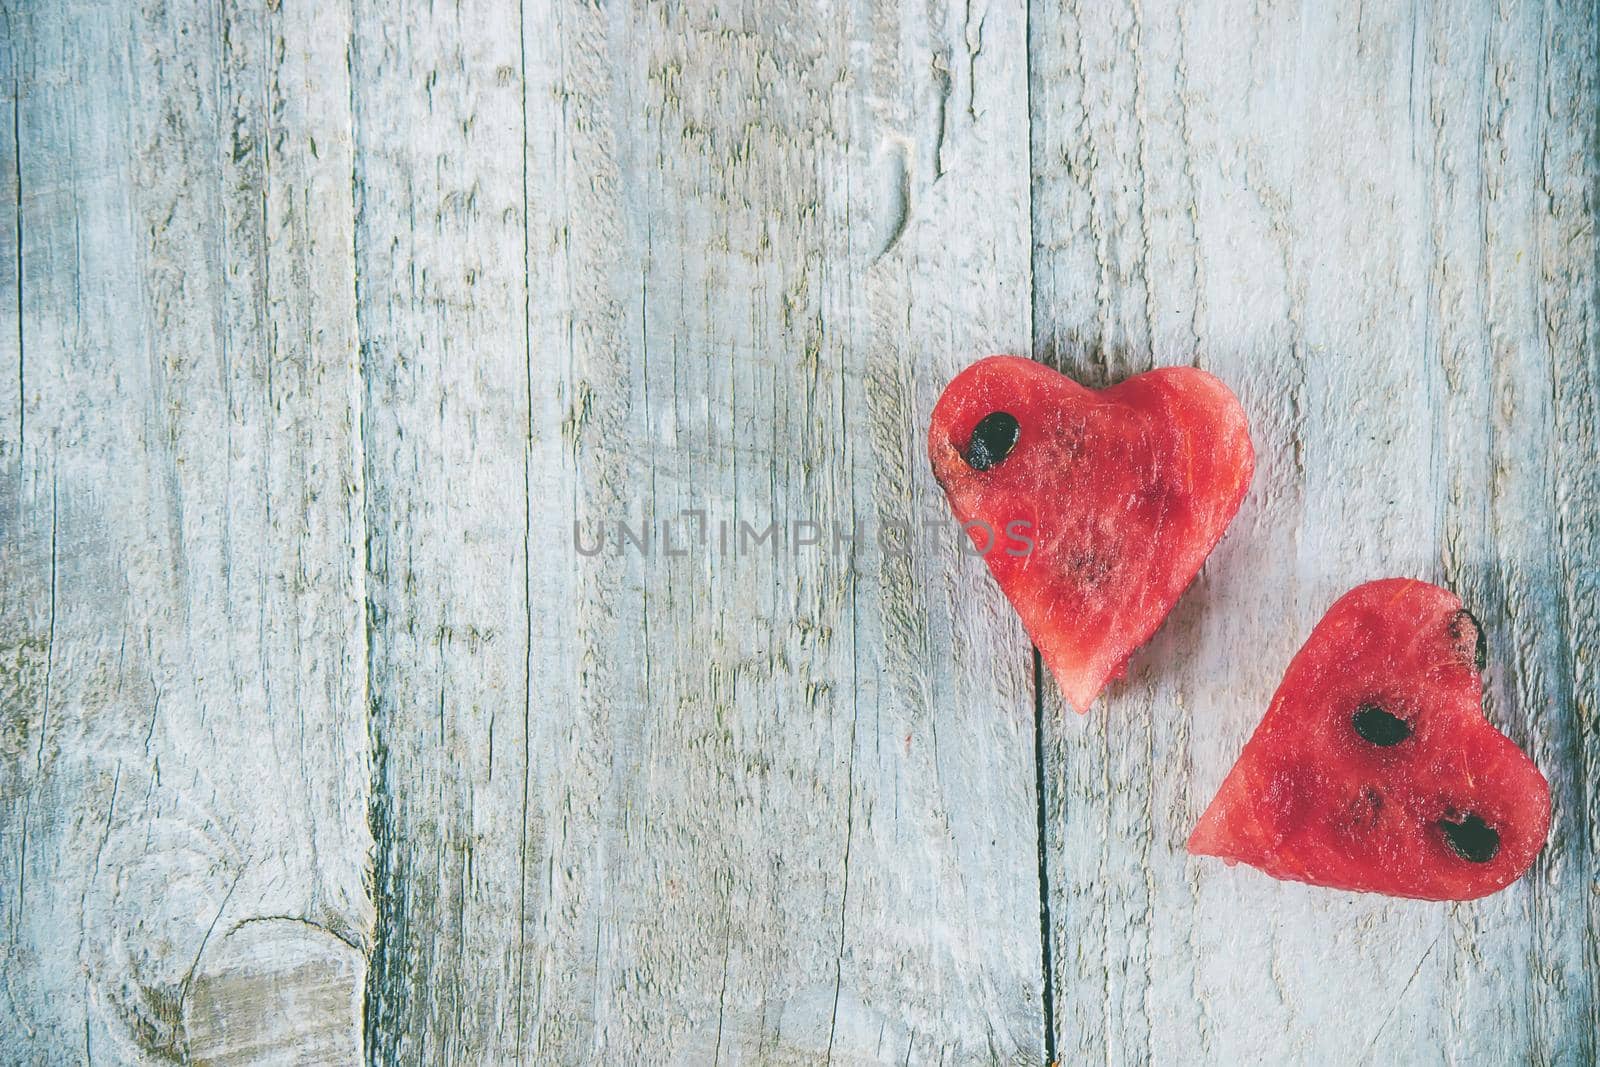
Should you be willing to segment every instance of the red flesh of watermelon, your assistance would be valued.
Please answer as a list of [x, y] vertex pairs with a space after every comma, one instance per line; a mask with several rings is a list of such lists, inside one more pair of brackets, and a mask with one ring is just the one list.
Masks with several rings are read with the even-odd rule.
[[1481, 708], [1481, 630], [1455, 594], [1419, 580], [1391, 579], [1364, 584], [1339, 599], [1294, 658], [1264, 718], [1189, 839], [1189, 851], [1252, 865], [1274, 877], [1336, 888], [1434, 900], [1466, 900], [1495, 892], [1524, 874], [1545, 842], [1551, 816], [1548, 784], [1529, 758], [1484, 719]]
[[[1253, 470], [1253, 451], [1243, 410], [1227, 387], [1207, 373], [1189, 368], [1156, 369], [1103, 390], [1091, 390], [1030, 359], [996, 355], [969, 366], [949, 384], [933, 411], [928, 447], [934, 473], [987, 564], [1070, 703], [1085, 712], [1110, 678], [1124, 675], [1129, 655], [1153, 634], [1200, 568], [1240, 505]], [[984, 420], [1000, 411], [1014, 417], [1015, 444], [990, 467], [975, 470], [971, 450]], [[1008, 554], [1022, 543], [1007, 536], [1008, 524], [1021, 522], [1033, 546], [1027, 554]]]

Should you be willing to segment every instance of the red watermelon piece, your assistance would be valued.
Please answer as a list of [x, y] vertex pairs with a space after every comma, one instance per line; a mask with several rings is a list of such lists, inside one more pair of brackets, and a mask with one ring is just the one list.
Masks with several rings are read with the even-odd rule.
[[1498, 891], [1525, 873], [1547, 839], [1551, 802], [1547, 782], [1529, 757], [1484, 719], [1481, 707], [1484, 638], [1477, 622], [1452, 592], [1418, 580], [1390, 579], [1364, 584], [1344, 595], [1328, 612], [1292, 661], [1270, 707], [1188, 841], [1190, 852], [1249, 864], [1274, 877], [1342, 889], [1432, 900], [1467, 900]]
[[1129, 655], [1153, 634], [1193, 578], [1237, 511], [1252, 475], [1254, 457], [1244, 412], [1234, 395], [1217, 378], [1193, 368], [1166, 368], [1144, 373], [1104, 390], [1089, 389], [1036, 361], [996, 355], [969, 366], [950, 383], [934, 408], [928, 437], [932, 467], [958, 520], [963, 523], [1067, 699], [1081, 713], [1088, 709], [1110, 678], [1123, 676]]

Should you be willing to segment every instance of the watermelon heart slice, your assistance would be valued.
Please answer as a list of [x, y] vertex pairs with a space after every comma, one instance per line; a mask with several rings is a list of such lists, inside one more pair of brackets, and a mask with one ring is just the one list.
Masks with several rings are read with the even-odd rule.
[[1129, 655], [1153, 634], [1200, 568], [1239, 507], [1253, 470], [1253, 453], [1243, 409], [1228, 388], [1209, 374], [1190, 368], [1163, 368], [1139, 375], [1104, 390], [1091, 390], [1030, 359], [996, 355], [969, 366], [949, 384], [933, 410], [928, 446], [934, 474], [1067, 699], [1080, 712], [1086, 711], [1111, 677], [1124, 675]]
[[1483, 718], [1481, 705], [1484, 636], [1454, 593], [1418, 580], [1390, 579], [1364, 584], [1344, 595], [1326, 614], [1293, 660], [1265, 716], [1188, 841], [1190, 852], [1249, 864], [1272, 876], [1336, 888], [1434, 900], [1467, 900], [1497, 891], [1523, 875], [1545, 842], [1550, 820], [1549, 785], [1529, 758]]

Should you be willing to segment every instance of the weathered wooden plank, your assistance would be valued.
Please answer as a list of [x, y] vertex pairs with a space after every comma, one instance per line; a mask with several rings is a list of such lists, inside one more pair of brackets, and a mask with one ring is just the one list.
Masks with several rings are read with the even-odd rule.
[[9, 5], [6, 11], [6, 270], [0, 457], [0, 885], [4, 891], [0, 1032], [7, 1062], [230, 1060], [244, 1050], [356, 1049], [370, 911], [364, 887], [367, 765], [360, 548], [363, 529], [357, 427], [347, 87], [342, 59], [349, 28], [342, 12], [177, 2], [140, 7], [78, 3]]
[[[1260, 455], [1255, 485], [1235, 527], [1126, 682], [1082, 721], [1050, 695], [1047, 793], [1055, 1018], [1062, 1059], [1344, 1062], [1589, 1062], [1595, 1055], [1594, 713], [1595, 409], [1595, 26], [1592, 11], [1558, 5], [1432, 9], [1034, 6], [1031, 19], [1036, 339], [1040, 356], [1087, 379], [1108, 380], [1157, 364], [1194, 361], [1233, 383], [1251, 416]], [[1289, 657], [1330, 602], [1349, 585], [1385, 574], [1411, 574], [1455, 586], [1492, 633], [1487, 715], [1532, 752], [1551, 780], [1558, 813], [1549, 848], [1526, 880], [1486, 902], [1449, 907], [1325, 892], [1185, 857], [1183, 839], [1265, 707]]]
[[[1594, 609], [1577, 582], [1592, 582], [1600, 529], [1600, 499], [1592, 492], [1596, 429], [1593, 318], [1597, 291], [1595, 220], [1597, 57], [1593, 6], [1555, 5], [1494, 13], [1460, 29], [1441, 19], [1427, 33], [1433, 129], [1435, 300], [1429, 319], [1451, 409], [1434, 431], [1452, 485], [1441, 503], [1442, 575], [1475, 601], [1491, 602], [1496, 633], [1489, 652], [1498, 669], [1486, 703], [1488, 714], [1527, 747], [1551, 781], [1554, 816], [1550, 844], [1516, 897], [1505, 893], [1479, 906], [1452, 909], [1448, 969], [1433, 1001], [1450, 1014], [1448, 1051], [1463, 1060], [1586, 1063], [1596, 1059], [1600, 997], [1595, 940], [1600, 918], [1594, 851], [1595, 690], [1578, 665], [1595, 645]], [[1481, 106], [1444, 108], [1469, 73], [1479, 78]], [[1562, 505], [1575, 480], [1591, 491]]]
[[[0, 373], [0, 467], [0, 477], [16, 485], [21, 478], [21, 443], [25, 425], [22, 408], [24, 370], [22, 366], [23, 322], [21, 308], [22, 285], [20, 185], [21, 69], [18, 44], [21, 39], [21, 13], [0, 7], [0, 25], [5, 31], [0, 41], [0, 98], [6, 102], [5, 115], [0, 118], [0, 263], [4, 263], [4, 276], [0, 278], [0, 314], [5, 328], [0, 333], [0, 360], [7, 369]], [[11, 509], [0, 513], [0, 534], [4, 534], [15, 520], [13, 495], [0, 496], [0, 506]], [[9, 125], [10, 136], [4, 136]]]
[[535, 612], [560, 617], [571, 608], [559, 599], [533, 600], [531, 555], [557, 560], [563, 545], [541, 546], [531, 540], [530, 352], [526, 267], [523, 60], [518, 5], [504, 2], [465, 12], [449, 5], [357, 3], [352, 64], [357, 149], [359, 313], [366, 391], [364, 430], [368, 492], [368, 553], [379, 926], [367, 999], [368, 1052], [377, 1063], [516, 1062], [527, 1051], [532, 1000], [527, 895], [540, 873], [525, 864], [540, 827], [530, 824], [527, 798], [538, 770], [528, 728], [535, 716], [567, 714], [574, 697], [553, 687], [532, 690], [528, 649]]
[[[925, 464], [921, 426], [944, 378], [974, 353], [1027, 349], [1027, 180], [1021, 7], [859, 5], [789, 11], [758, 4], [593, 7], [564, 3], [457, 13], [364, 4], [357, 17], [359, 238], [374, 592], [372, 681], [383, 760], [380, 782], [380, 936], [369, 1005], [372, 1047], [384, 1063], [455, 1053], [538, 1062], [1037, 1060], [1042, 1030], [1029, 684], [1025, 645], [974, 561], [950, 571], [954, 545], [885, 561], [874, 542], [880, 518], [916, 523], [943, 511]], [[617, 521], [649, 526], [650, 552], [617, 553]], [[783, 524], [785, 543], [737, 550], [741, 521], [758, 530]], [[606, 552], [582, 557], [571, 542], [575, 518], [588, 545], [610, 523]], [[821, 547], [794, 547], [794, 521], [820, 522]], [[832, 523], [859, 523], [858, 540], [834, 553]]]

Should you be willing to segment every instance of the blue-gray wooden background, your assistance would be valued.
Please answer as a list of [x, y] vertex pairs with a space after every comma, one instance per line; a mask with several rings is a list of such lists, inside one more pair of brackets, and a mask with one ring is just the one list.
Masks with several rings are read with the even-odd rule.
[[[1594, 2], [835, 0], [595, 4], [578, 0], [2, 0], [0, 14], [0, 1063], [807, 1063], [1593, 1063], [1599, 1055], [1600, 648], [1600, 14]], [[1314, 621], [1344, 588], [1391, 573], [1442, 581], [1464, 595], [1491, 634], [1486, 715], [1535, 756], [1555, 794], [1551, 843], [1524, 881], [1477, 904], [1431, 905], [1322, 891], [1187, 857], [1182, 844]], [[959, 554], [923, 455], [926, 417], [945, 380], [971, 358], [1028, 352], [1093, 384], [1172, 362], [1204, 366], [1234, 387], [1251, 417], [1260, 466], [1238, 521], [1163, 629], [1086, 718], [1065, 709], [978, 561]], [[823, 544], [723, 552], [720, 528], [819, 522]], [[574, 525], [650, 527], [652, 550], [577, 552]], [[877, 529], [900, 521], [919, 531], [911, 548], [880, 545]]]

